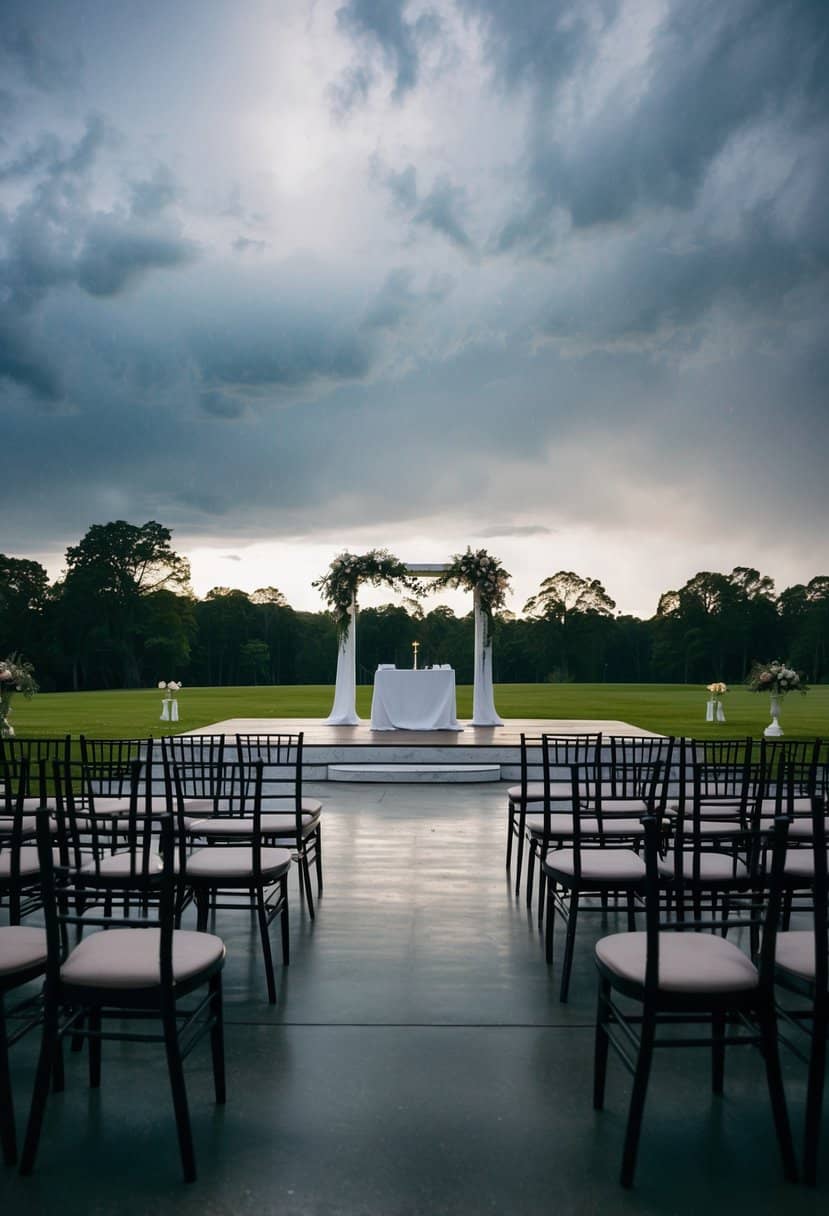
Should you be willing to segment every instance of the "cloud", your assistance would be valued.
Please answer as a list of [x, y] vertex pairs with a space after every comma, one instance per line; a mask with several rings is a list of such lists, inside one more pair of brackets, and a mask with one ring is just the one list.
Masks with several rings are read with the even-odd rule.
[[235, 252], [241, 254], [249, 253], [258, 254], [263, 254], [268, 246], [267, 241], [248, 238], [240, 236], [234, 240], [232, 247]]
[[506, 525], [486, 528], [479, 534], [486, 539], [493, 539], [505, 537], [527, 537], [553, 535], [555, 530], [544, 525], [535, 524], [529, 525]]
[[149, 178], [133, 182], [131, 186], [132, 202], [132, 213], [139, 218], [146, 219], [154, 217], [177, 200], [178, 192], [173, 174], [165, 165], [158, 165]]
[[373, 165], [373, 174], [388, 190], [395, 206], [400, 212], [407, 215], [412, 223], [424, 226], [444, 236], [459, 249], [468, 251], [473, 244], [462, 220], [468, 206], [465, 188], [453, 185], [447, 174], [437, 175], [430, 191], [425, 195], [418, 195], [417, 172], [412, 164], [399, 171], [384, 168], [376, 158]]
[[[587, 101], [584, 122], [573, 116], [571, 95], [565, 100], [540, 85], [527, 147], [527, 199], [502, 226], [497, 246], [504, 251], [524, 244], [537, 249], [554, 242], [556, 213], [564, 212], [576, 229], [627, 223], [640, 211], [667, 208], [686, 211], [695, 205], [709, 173], [735, 138], [772, 120], [802, 128], [812, 126], [818, 114], [825, 114], [829, 83], [820, 61], [826, 33], [826, 9], [808, 0], [782, 7], [771, 0], [737, 0], [729, 5], [703, 0], [692, 8], [678, 3], [668, 8], [664, 20], [653, 29], [645, 54], [631, 62], [628, 71], [603, 90], [596, 74], [587, 79], [602, 101], [597, 110]], [[577, 20], [569, 31], [579, 30], [580, 51], [561, 58], [562, 69], [571, 73], [570, 93], [577, 91], [575, 72], [591, 54], [595, 63], [601, 39], [584, 37], [589, 23]], [[505, 38], [491, 53], [500, 62], [521, 63], [525, 43], [499, 11], [497, 25]], [[608, 46], [620, 33], [609, 20], [604, 29]], [[510, 70], [506, 75], [513, 88], [519, 87], [520, 78]], [[605, 6], [608, 19], [619, 6]]]
[[26, 4], [15, 4], [13, 0], [8, 0], [4, 7], [4, 18], [0, 33], [0, 59], [4, 59], [11, 70], [17, 70], [27, 85], [48, 93], [60, 92], [77, 89], [80, 80], [82, 61], [78, 51], [58, 51], [52, 44], [47, 33], [40, 29], [35, 31], [28, 22], [30, 7]]
[[[337, 13], [337, 21], [340, 28], [359, 42], [378, 46], [384, 59], [394, 74], [393, 98], [399, 101], [417, 85], [420, 66], [419, 44], [434, 37], [438, 31], [439, 23], [434, 13], [423, 13], [413, 23], [405, 19], [406, 0], [349, 0]], [[352, 105], [366, 95], [371, 78], [366, 69], [348, 72], [340, 100], [343, 106]]]
[[78, 285], [84, 290], [95, 296], [112, 296], [123, 290], [150, 269], [167, 269], [188, 264], [197, 257], [197, 246], [192, 242], [182, 238], [142, 230], [110, 218], [95, 219], [89, 226], [76, 265]]

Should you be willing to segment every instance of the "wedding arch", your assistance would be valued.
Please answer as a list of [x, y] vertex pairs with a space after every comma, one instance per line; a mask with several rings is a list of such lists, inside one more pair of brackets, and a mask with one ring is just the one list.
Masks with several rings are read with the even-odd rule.
[[[386, 550], [372, 550], [362, 556], [344, 552], [333, 560], [326, 574], [314, 581], [313, 586], [320, 589], [334, 615], [338, 632], [338, 655], [334, 703], [326, 723], [330, 725], [355, 725], [361, 722], [356, 711], [356, 647], [357, 595], [360, 584], [387, 585], [396, 590], [405, 590], [420, 598], [430, 590], [449, 586], [465, 588], [473, 593], [474, 646], [473, 726], [499, 726], [504, 724], [495, 710], [492, 673], [492, 622], [494, 610], [503, 607], [510, 576], [497, 560], [484, 550], [472, 551], [469, 547], [464, 554], [454, 556], [449, 564], [409, 564], [401, 562]], [[427, 589], [423, 580], [428, 578], [432, 585]]]

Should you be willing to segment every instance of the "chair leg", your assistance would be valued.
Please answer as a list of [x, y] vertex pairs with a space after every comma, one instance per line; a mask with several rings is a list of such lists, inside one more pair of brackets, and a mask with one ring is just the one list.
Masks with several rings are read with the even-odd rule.
[[824, 1008], [821, 1013], [815, 1016], [812, 1029], [812, 1041], [809, 1064], [806, 1107], [804, 1161], [804, 1181], [814, 1187], [817, 1182], [817, 1169], [826, 1059], [826, 1040], [829, 1018], [829, 1010]]
[[315, 914], [313, 894], [311, 885], [310, 868], [306, 851], [303, 849], [299, 861], [300, 872], [299, 872], [301, 896], [305, 899], [311, 920], [315, 920]]
[[280, 920], [282, 955], [283, 965], [287, 966], [290, 962], [290, 943], [289, 920], [288, 887], [287, 874], [280, 881], [280, 901], [281, 905]]
[[226, 1090], [224, 1048], [223, 1010], [222, 979], [220, 971], [209, 981], [209, 988], [211, 995], [211, 1010], [213, 1018], [213, 1025], [211, 1029], [211, 1048], [215, 1097], [217, 1104], [224, 1104], [226, 1100]]
[[195, 1181], [196, 1169], [184, 1075], [176, 1024], [175, 1009], [174, 1005], [163, 1011], [162, 1016], [167, 1061], [182, 1165], [185, 1182]]
[[516, 863], [515, 894], [516, 896], [520, 894], [520, 884], [522, 873], [525, 844], [525, 835], [521, 821], [520, 814], [517, 829], [517, 846]]
[[0, 1139], [2, 1143], [3, 1160], [6, 1165], [16, 1164], [17, 1154], [13, 1100], [10, 1078], [10, 1070], [5, 1018], [2, 1001], [0, 997]]
[[315, 834], [315, 864], [317, 880], [317, 891], [318, 897], [322, 895], [323, 889], [322, 845], [321, 842], [321, 828], [318, 827]]
[[511, 801], [508, 806], [507, 827], [506, 868], [509, 872], [511, 865], [515, 819], [515, 811], [513, 803]]
[[759, 1023], [762, 1040], [762, 1050], [766, 1068], [767, 1080], [774, 1122], [783, 1163], [784, 1175], [788, 1181], [797, 1181], [798, 1174], [782, 1079], [778, 1047], [776, 1018], [773, 1012], [763, 1011], [759, 1016]]
[[102, 1023], [101, 1010], [97, 1006], [90, 1009], [88, 1020], [90, 1033], [89, 1044], [89, 1084], [91, 1088], [99, 1088], [101, 1080], [101, 1067], [102, 1045], [100, 1037]]
[[725, 1057], [725, 1045], [724, 1041], [726, 1026], [725, 1014], [717, 1012], [712, 1015], [712, 1093], [719, 1095], [723, 1094]]
[[633, 1182], [652, 1057], [656, 1026], [654, 1013], [644, 1012], [640, 1030], [640, 1040], [626, 1130], [620, 1180], [623, 1187], [630, 1188]]
[[526, 894], [526, 904], [527, 908], [532, 908], [534, 882], [535, 860], [536, 849], [533, 842], [528, 842], [529, 846], [528, 850], [527, 867]]
[[604, 1103], [609, 1042], [606, 1028], [609, 1018], [610, 982], [600, 975], [599, 983], [594, 1051], [594, 1074], [593, 1107], [597, 1110], [603, 1109]]
[[626, 896], [627, 912], [627, 926], [628, 932], [636, 932], [635, 907], [635, 897], [633, 892], [628, 892]]
[[[547, 877], [543, 869], [543, 864], [539, 864], [539, 883], [537, 905], [537, 921], [539, 929], [542, 925], [543, 921], [543, 916], [546, 899]], [[544, 854], [540, 853], [539, 857], [539, 861], [543, 863]]]
[[575, 888], [571, 893], [568, 911], [564, 956], [560, 995], [560, 1003], [567, 1003], [569, 988], [575, 944], [575, 939], [579, 902], [579, 893]]
[[554, 932], [556, 911], [555, 900], [556, 884], [549, 879], [547, 886], [547, 903], [545, 933], [545, 956], [547, 964], [552, 965], [554, 957]]
[[30, 1174], [34, 1166], [50, 1084], [58, 1038], [58, 1016], [56, 1008], [52, 1008], [47, 1004], [44, 1014], [43, 1030], [30, 1110], [20, 1164], [20, 1173], [24, 1175]]
[[269, 1004], [276, 1004], [276, 989], [268, 922], [267, 912], [264, 899], [264, 891], [259, 887], [256, 892], [256, 907], [259, 924], [264, 960]]
[[208, 889], [199, 887], [194, 889], [194, 899], [196, 904], [197, 914], [197, 931], [206, 933], [208, 926], [209, 909], [210, 899]]

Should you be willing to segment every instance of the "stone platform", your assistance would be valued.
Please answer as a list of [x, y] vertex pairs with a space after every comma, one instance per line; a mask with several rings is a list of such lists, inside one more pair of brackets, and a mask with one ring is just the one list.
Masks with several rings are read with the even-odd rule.
[[[506, 719], [502, 727], [481, 727], [462, 722], [462, 731], [373, 731], [367, 721], [355, 726], [330, 726], [319, 718], [235, 718], [214, 723], [189, 733], [222, 735], [304, 733], [304, 775], [307, 780], [326, 781], [330, 780], [429, 783], [443, 780], [462, 781], [465, 768], [471, 781], [520, 779], [520, 735], [600, 733], [604, 736], [651, 736], [655, 733], [619, 720], [555, 719]], [[344, 769], [351, 775], [332, 777], [331, 771]], [[363, 776], [353, 774], [354, 765], [363, 770]], [[387, 776], [373, 776], [378, 766]], [[480, 776], [481, 769], [490, 769], [489, 776]]]

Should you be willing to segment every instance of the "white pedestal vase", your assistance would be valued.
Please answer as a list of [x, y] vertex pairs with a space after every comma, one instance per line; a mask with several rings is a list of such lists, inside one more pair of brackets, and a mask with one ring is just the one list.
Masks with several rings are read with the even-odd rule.
[[331, 711], [325, 722], [330, 725], [357, 725], [362, 721], [358, 716], [356, 710], [356, 597], [353, 597], [349, 611], [350, 619], [348, 627], [340, 639], [338, 654], [334, 703]]
[[489, 621], [480, 604], [480, 593], [476, 590], [474, 594], [473, 606], [474, 610], [474, 665], [473, 714], [471, 726], [500, 726], [504, 723], [495, 710], [492, 671], [492, 639], [489, 627]]
[[775, 695], [771, 695], [770, 700], [770, 709], [772, 720], [770, 724], [764, 729], [764, 736], [769, 738], [782, 737], [784, 733], [779, 723], [779, 719], [781, 708], [781, 698]]
[[161, 721], [171, 721], [171, 698], [165, 697], [162, 702], [162, 710], [160, 718]]
[[715, 721], [715, 703], [713, 699], [711, 699], [707, 702], [706, 709], [706, 716], [705, 718], [706, 722], [711, 722]]

